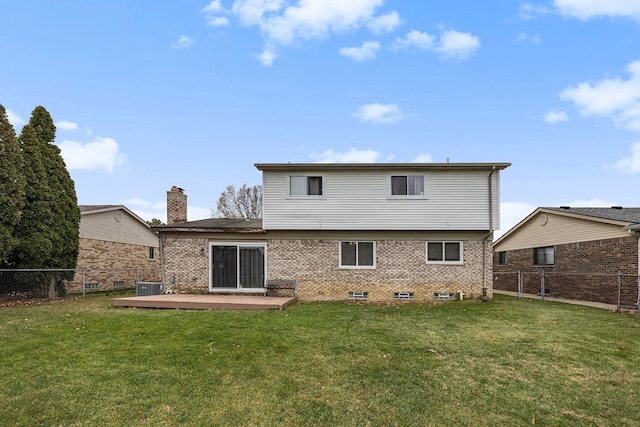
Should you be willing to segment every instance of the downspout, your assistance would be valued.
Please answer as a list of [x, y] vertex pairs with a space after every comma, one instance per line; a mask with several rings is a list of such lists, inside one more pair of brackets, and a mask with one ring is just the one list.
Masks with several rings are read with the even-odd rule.
[[488, 302], [487, 293], [487, 241], [493, 237], [494, 228], [493, 227], [493, 194], [492, 177], [496, 170], [496, 166], [494, 165], [488, 177], [488, 190], [489, 212], [489, 233], [484, 237], [483, 242], [483, 274], [482, 297], [483, 302]]

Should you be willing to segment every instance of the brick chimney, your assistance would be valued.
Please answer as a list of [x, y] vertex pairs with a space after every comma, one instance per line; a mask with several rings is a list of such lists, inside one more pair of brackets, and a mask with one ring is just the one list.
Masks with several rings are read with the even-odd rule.
[[187, 195], [185, 195], [183, 189], [175, 186], [173, 186], [170, 191], [167, 191], [167, 225], [185, 222], [187, 221]]

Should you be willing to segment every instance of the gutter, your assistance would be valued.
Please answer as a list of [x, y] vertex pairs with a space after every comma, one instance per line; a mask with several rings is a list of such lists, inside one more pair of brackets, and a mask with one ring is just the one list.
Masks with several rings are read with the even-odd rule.
[[482, 302], [488, 302], [487, 293], [487, 241], [493, 237], [494, 228], [493, 227], [493, 198], [492, 177], [496, 170], [496, 166], [493, 166], [491, 171], [488, 176], [488, 190], [489, 212], [489, 233], [484, 237], [483, 242], [483, 273], [482, 296]]

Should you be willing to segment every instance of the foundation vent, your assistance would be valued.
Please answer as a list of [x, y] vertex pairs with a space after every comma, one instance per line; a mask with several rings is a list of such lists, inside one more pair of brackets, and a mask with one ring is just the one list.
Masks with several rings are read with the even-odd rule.
[[350, 299], [368, 299], [368, 292], [349, 292], [348, 297]]
[[445, 293], [437, 292], [435, 293], [434, 294], [434, 300], [438, 301], [447, 300], [454, 300], [455, 298], [455, 293]]
[[414, 298], [414, 293], [412, 292], [394, 292], [394, 299], [399, 300], [413, 300]]

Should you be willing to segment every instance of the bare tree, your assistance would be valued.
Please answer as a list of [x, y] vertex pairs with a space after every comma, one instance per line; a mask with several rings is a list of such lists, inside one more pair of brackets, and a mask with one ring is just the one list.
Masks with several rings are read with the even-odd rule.
[[245, 184], [236, 191], [233, 185], [229, 185], [224, 192], [222, 192], [217, 202], [217, 211], [212, 211], [212, 216], [220, 218], [235, 218], [256, 219], [262, 217], [263, 190], [262, 186], [257, 186], [249, 187]]

